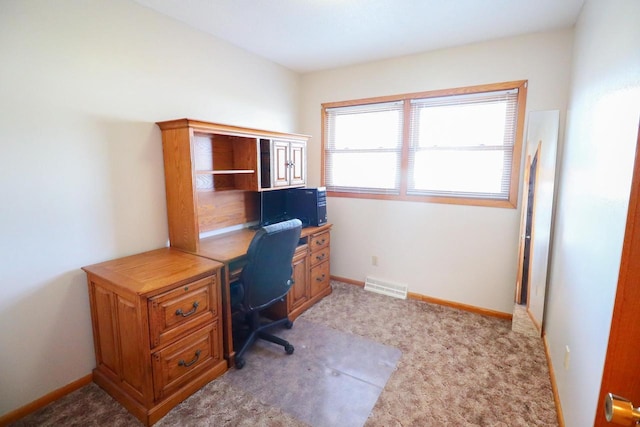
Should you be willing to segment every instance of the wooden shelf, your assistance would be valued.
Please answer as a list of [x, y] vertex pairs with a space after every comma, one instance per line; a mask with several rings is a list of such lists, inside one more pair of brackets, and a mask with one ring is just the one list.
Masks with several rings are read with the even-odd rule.
[[215, 188], [211, 189], [199, 189], [201, 188], [196, 189], [197, 193], [211, 193], [211, 194], [222, 191], [227, 192], [233, 192], [242, 191], [240, 190], [239, 190], [233, 186], [228, 185], [226, 186], [219, 186]]
[[255, 170], [249, 169], [232, 169], [228, 170], [216, 170], [200, 171], [196, 171], [197, 174], [210, 174], [214, 175], [231, 174], [250, 174], [255, 173]]

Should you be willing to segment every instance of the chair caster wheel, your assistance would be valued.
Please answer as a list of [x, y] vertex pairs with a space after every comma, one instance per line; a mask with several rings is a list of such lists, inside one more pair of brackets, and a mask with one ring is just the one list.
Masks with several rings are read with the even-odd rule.
[[239, 370], [243, 368], [245, 364], [245, 360], [242, 358], [236, 358], [235, 361], [235, 368]]
[[294, 353], [294, 346], [290, 344], [286, 345], [285, 346], [285, 350], [288, 355], [289, 353], [289, 355]]
[[291, 329], [293, 326], [293, 322], [290, 320], [288, 320], [288, 321], [284, 323], [285, 328], [287, 329]]

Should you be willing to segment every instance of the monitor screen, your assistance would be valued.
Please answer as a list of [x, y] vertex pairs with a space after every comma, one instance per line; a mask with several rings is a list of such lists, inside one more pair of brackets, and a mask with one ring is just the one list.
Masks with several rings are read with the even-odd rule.
[[272, 224], [290, 219], [287, 213], [287, 189], [281, 190], [261, 191], [260, 210], [260, 226], [263, 226]]

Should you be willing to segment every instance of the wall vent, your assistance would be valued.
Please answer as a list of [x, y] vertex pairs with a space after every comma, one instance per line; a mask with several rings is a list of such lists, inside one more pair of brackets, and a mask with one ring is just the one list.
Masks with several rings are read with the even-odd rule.
[[404, 284], [400, 284], [387, 281], [367, 276], [366, 279], [364, 288], [365, 290], [377, 293], [402, 299], [406, 299], [408, 290], [408, 286]]

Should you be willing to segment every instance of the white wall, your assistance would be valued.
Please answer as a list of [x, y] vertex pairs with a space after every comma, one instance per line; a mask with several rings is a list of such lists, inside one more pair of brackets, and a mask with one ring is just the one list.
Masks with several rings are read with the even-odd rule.
[[296, 131], [299, 77], [292, 72], [169, 19], [127, 0], [86, 0], [42, 1], [4, 0], [0, 2], [0, 201], [0, 416], [90, 373], [95, 364], [86, 283], [81, 266], [166, 245], [168, 239], [160, 131], [154, 122], [184, 117], [283, 131]]
[[[363, 281], [369, 275], [408, 284], [411, 292], [508, 313], [513, 309], [517, 263], [520, 210], [423, 203], [334, 198], [328, 200], [328, 220], [334, 224], [332, 236], [332, 275]], [[301, 130], [314, 136], [309, 149], [309, 175], [311, 184], [320, 184], [321, 103], [524, 79], [529, 79], [527, 110], [567, 109], [572, 41], [572, 30], [566, 30], [494, 41], [304, 75], [302, 81]], [[371, 265], [372, 254], [378, 256], [379, 262], [377, 268]]]
[[[565, 145], [561, 168], [555, 230], [552, 252], [548, 304], [545, 314], [547, 337], [567, 427], [593, 425], [596, 407], [604, 403], [597, 401], [605, 357], [619, 269], [640, 110], [640, 2], [636, 0], [588, 0], [576, 25], [572, 83]], [[562, 368], [566, 344], [571, 348], [569, 370]]]

